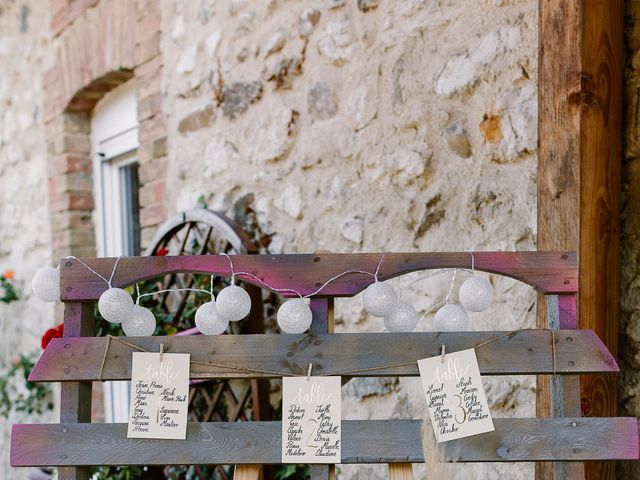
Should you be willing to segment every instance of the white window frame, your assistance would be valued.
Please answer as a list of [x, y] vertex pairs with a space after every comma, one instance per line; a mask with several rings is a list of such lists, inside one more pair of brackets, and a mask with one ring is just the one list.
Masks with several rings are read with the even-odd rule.
[[[135, 97], [135, 87], [133, 81], [129, 81], [110, 92], [97, 103], [92, 113], [91, 134], [93, 161], [95, 203], [94, 222], [97, 232], [96, 239], [98, 255], [113, 257], [127, 254], [124, 233], [124, 222], [122, 210], [122, 190], [120, 168], [137, 162], [138, 134], [137, 107]], [[105, 421], [119, 423], [128, 421], [130, 393], [130, 382], [103, 382], [103, 390]]]

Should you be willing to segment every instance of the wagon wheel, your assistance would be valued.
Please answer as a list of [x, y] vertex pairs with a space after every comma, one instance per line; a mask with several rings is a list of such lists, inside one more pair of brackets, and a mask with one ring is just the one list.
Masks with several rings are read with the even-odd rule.
[[[203, 255], [224, 253], [235, 254], [247, 254], [258, 253], [258, 249], [248, 235], [234, 221], [219, 213], [206, 209], [197, 208], [184, 211], [167, 220], [158, 230], [145, 254], [149, 256], [166, 255]], [[190, 387], [189, 398], [189, 420], [198, 422], [264, 420], [271, 420], [271, 407], [269, 401], [269, 382], [264, 380], [223, 380], [193, 383]], [[193, 327], [195, 309], [201, 304], [209, 300], [209, 296], [187, 291], [160, 294], [153, 296], [151, 307], [170, 330], [177, 331], [179, 335], [199, 334]], [[237, 334], [246, 333], [264, 333], [263, 302], [260, 288], [246, 283], [245, 288], [251, 297], [252, 306], [249, 318], [241, 322], [232, 322], [227, 333]], [[170, 274], [152, 284], [150, 290], [181, 288], [202, 288], [208, 290], [211, 278], [187, 273]], [[226, 480], [231, 478], [230, 469], [217, 464], [213, 478]], [[215, 293], [228, 284], [227, 280], [215, 277], [213, 286]]]

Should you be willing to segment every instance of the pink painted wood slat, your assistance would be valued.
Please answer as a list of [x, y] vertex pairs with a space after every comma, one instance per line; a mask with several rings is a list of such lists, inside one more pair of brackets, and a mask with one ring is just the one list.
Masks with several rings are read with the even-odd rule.
[[[304, 295], [312, 293], [327, 280], [347, 270], [359, 270], [374, 273], [382, 254], [348, 254], [319, 253], [313, 254], [279, 255], [238, 255], [232, 257], [236, 272], [247, 271], [277, 289], [292, 288]], [[577, 266], [575, 252], [475, 252], [475, 269], [511, 277], [529, 284], [544, 294], [566, 294], [577, 292]], [[112, 286], [124, 287], [143, 280], [175, 272], [190, 272], [230, 277], [229, 261], [225, 256], [203, 256], [127, 257], [121, 259]], [[471, 268], [471, 256], [467, 253], [389, 253], [385, 254], [380, 270], [380, 279], [383, 280], [416, 271], [443, 268]], [[108, 286], [75, 259], [64, 259], [61, 264], [61, 294], [63, 301], [96, 300]], [[370, 275], [354, 273], [344, 276], [328, 285], [318, 296], [354, 296], [374, 281]], [[115, 262], [115, 258], [92, 258], [82, 260], [108, 279]], [[246, 282], [265, 287], [259, 282], [250, 278], [243, 278]]]

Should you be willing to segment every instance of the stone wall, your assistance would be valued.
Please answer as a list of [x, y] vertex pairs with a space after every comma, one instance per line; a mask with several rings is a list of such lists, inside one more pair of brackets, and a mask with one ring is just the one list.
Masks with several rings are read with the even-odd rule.
[[[535, 250], [537, 106], [537, 2], [477, 1], [267, 1], [193, 2], [175, 0], [164, 2], [162, 49], [165, 62], [163, 91], [168, 130], [167, 206], [170, 213], [194, 206], [202, 194], [210, 207], [228, 212], [248, 203], [255, 212], [264, 238], [270, 238], [268, 252], [351, 251], [426, 251], [476, 249]], [[401, 380], [354, 380], [344, 389], [346, 418], [421, 418], [425, 409], [417, 379]], [[511, 329], [534, 325], [534, 293], [526, 286], [493, 276], [497, 302], [486, 314], [473, 314], [470, 329]], [[488, 379], [489, 400], [495, 416], [534, 415], [534, 378]], [[416, 473], [447, 474], [452, 478], [532, 478], [533, 465], [505, 466], [488, 465], [416, 467]], [[358, 298], [337, 302], [338, 331], [382, 331], [382, 320], [365, 317]], [[423, 313], [444, 298], [451, 274], [426, 280], [405, 289], [405, 297]], [[384, 478], [384, 467], [341, 467], [342, 478]], [[421, 331], [431, 329], [431, 315], [418, 326]], [[407, 286], [409, 277], [395, 283]]]
[[[30, 281], [35, 271], [44, 265], [52, 265], [50, 227], [47, 205], [47, 159], [43, 123], [43, 73], [50, 63], [49, 31], [48, 26], [49, 11], [47, 2], [30, 0], [26, 1], [4, 1], [0, 3], [0, 145], [0, 272], [6, 269], [14, 270], [21, 300], [10, 304], [0, 303], [0, 372], [5, 372], [21, 353], [28, 354], [40, 352], [40, 338], [46, 329], [55, 325], [53, 307], [36, 299], [31, 293]], [[36, 420], [23, 414], [15, 414], [7, 421], [0, 419], [0, 479], [25, 479], [28, 471], [9, 470], [9, 447], [10, 424]], [[37, 419], [45, 422], [52, 421], [57, 417], [54, 411]]]
[[[625, 73], [625, 120], [624, 155], [622, 169], [621, 226], [621, 261], [620, 356], [620, 365], [622, 372], [620, 383], [620, 415], [640, 417], [640, 131], [639, 127], [640, 117], [638, 110], [640, 103], [640, 5], [636, 2], [626, 2], [626, 11], [625, 24], [627, 54]], [[621, 462], [617, 478], [637, 478], [640, 474], [640, 465], [636, 462]]]

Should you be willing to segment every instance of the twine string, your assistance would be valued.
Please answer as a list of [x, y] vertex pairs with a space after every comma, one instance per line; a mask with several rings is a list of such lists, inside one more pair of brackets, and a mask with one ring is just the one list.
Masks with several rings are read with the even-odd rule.
[[556, 348], [555, 335], [555, 331], [552, 329], [550, 329], [551, 335], [551, 340], [552, 354], [553, 366], [552, 364], [553, 370], [553, 375], [555, 378], [556, 374]]
[[[198, 365], [208, 367], [213, 367], [237, 371], [247, 373], [252, 373], [268, 375], [272, 375], [276, 377], [293, 377], [306, 376], [306, 371], [298, 374], [279, 371], [279, 372], [242, 366], [190, 360], [191, 365]], [[348, 376], [360, 373], [384, 370], [415, 365], [417, 360], [413, 361], [388, 364], [378, 366], [338, 372], [330, 374], [329, 376]], [[149, 351], [140, 346], [117, 337], [110, 335], [106, 335], [107, 340], [98, 376], [98, 380], [102, 382], [104, 370], [111, 341], [115, 341], [140, 352], [147, 352]], [[535, 329], [530, 328], [513, 330], [474, 345], [470, 348], [478, 349], [507, 337], [515, 336], [519, 333], [529, 331]], [[555, 334], [555, 330], [549, 330], [551, 341], [552, 370], [554, 377], [556, 374], [556, 357]]]

